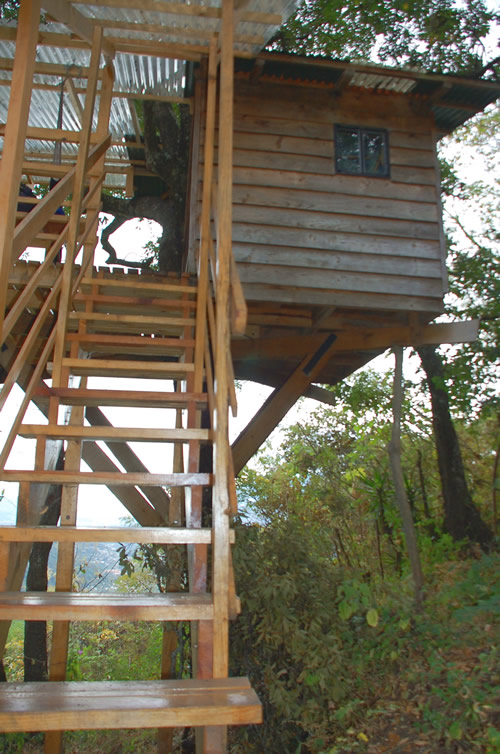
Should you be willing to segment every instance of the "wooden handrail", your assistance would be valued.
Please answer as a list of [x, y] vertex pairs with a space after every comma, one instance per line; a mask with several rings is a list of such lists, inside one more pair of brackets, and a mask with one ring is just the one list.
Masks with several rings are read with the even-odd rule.
[[4, 405], [11, 390], [18, 378], [26, 362], [36, 344], [36, 341], [51, 311], [55, 306], [56, 300], [60, 292], [62, 280], [62, 273], [60, 273], [38, 314], [15, 359], [14, 363], [9, 370], [0, 393], [0, 410]]
[[61, 232], [50, 248], [44, 260], [31, 277], [20, 295], [12, 306], [4, 321], [1, 338], [2, 345], [10, 334], [20, 315], [27, 305], [32, 295], [41, 283], [43, 275], [49, 268], [66, 239], [67, 231], [67, 225]]
[[[12, 261], [16, 261], [43, 228], [47, 222], [64, 200], [72, 192], [77, 167], [74, 166], [15, 228], [12, 246]], [[111, 135], [109, 134], [102, 141], [91, 150], [86, 161], [85, 172], [88, 173], [108, 148], [111, 140]]]
[[50, 355], [54, 346], [56, 331], [56, 327], [54, 326], [48, 338], [39, 360], [26, 389], [24, 397], [0, 455], [0, 471], [3, 471], [7, 460], [29, 404], [33, 396], [35, 390], [38, 386]]

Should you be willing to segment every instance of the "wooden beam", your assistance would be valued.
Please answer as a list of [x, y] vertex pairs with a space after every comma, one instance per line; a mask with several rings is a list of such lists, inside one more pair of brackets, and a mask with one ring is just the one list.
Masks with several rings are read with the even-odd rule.
[[83, 120], [83, 107], [79, 99], [73, 79], [69, 76], [65, 81], [64, 85], [68, 93], [71, 102], [78, 118], [81, 124]]
[[[338, 332], [334, 350], [341, 352], [348, 352], [364, 350], [384, 350], [395, 345], [414, 346], [425, 344], [458, 343], [471, 342], [477, 339], [479, 320], [469, 320], [461, 322], [431, 324], [420, 327], [403, 326], [355, 329]], [[233, 340], [231, 348], [234, 361], [249, 358], [287, 358], [305, 355], [313, 346], [318, 346], [324, 337], [323, 333], [303, 336], [298, 335], [254, 340]]]
[[328, 390], [317, 385], [309, 385], [304, 392], [303, 396], [320, 402], [325, 404], [334, 406], [337, 405], [337, 401], [334, 395]]
[[332, 356], [335, 349], [335, 335], [329, 335], [324, 340], [321, 346], [307, 355], [281, 386], [274, 391], [232, 445], [235, 474], [238, 474], [290, 409], [328, 362]]
[[[69, 2], [62, 0], [42, 0], [42, 7], [52, 16], [57, 20], [69, 27], [74, 34], [83, 39], [91, 46], [93, 42], [94, 24], [90, 19], [83, 15]], [[112, 59], [115, 53], [114, 46], [106, 39], [102, 39], [102, 51], [107, 57]]]
[[21, 176], [25, 136], [30, 105], [32, 80], [34, 70], [40, 8], [39, 0], [28, 0], [20, 5], [12, 83], [4, 143], [4, 154], [0, 168], [0, 331], [3, 323], [6, 301], [9, 269], [11, 265], [11, 246], [14, 229], [18, 197], [18, 186]]

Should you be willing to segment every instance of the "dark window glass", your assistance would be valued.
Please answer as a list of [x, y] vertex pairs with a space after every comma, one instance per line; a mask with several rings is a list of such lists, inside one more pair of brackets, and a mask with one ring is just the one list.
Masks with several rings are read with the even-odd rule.
[[335, 164], [337, 172], [352, 175], [363, 175], [384, 177], [389, 175], [388, 142], [388, 136], [386, 130], [372, 129], [364, 129], [355, 127], [335, 126]]
[[360, 174], [362, 169], [361, 156], [361, 151], [360, 134], [358, 129], [339, 129], [337, 133], [336, 145], [337, 163], [337, 171], [352, 174]]

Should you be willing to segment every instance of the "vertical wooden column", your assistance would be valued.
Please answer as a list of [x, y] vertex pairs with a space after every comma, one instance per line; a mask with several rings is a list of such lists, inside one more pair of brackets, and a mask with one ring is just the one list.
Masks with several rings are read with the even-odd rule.
[[[215, 416], [212, 424], [214, 431], [214, 475], [213, 504], [212, 587], [214, 608], [213, 673], [214, 678], [228, 677], [229, 627], [229, 596], [230, 562], [228, 473], [230, 448], [228, 438], [228, 415], [229, 401], [227, 359], [230, 346], [230, 266], [232, 250], [232, 171], [234, 60], [233, 56], [234, 14], [233, 0], [223, 0], [220, 40], [221, 50], [219, 111], [219, 147], [217, 201], [218, 222], [217, 227], [216, 304], [216, 339], [214, 373], [215, 379]], [[203, 754], [214, 754], [227, 751], [227, 728], [220, 726], [212, 726], [204, 728]]]
[[14, 231], [20, 179], [21, 179], [25, 140], [30, 105], [41, 4], [40, 0], [22, 0], [20, 7], [8, 113], [0, 171], [0, 333], [3, 324], [11, 259], [12, 240]]
[[[102, 183], [105, 173], [105, 153], [98, 161], [90, 173], [90, 181], [89, 192], [96, 191], [87, 204], [87, 223], [92, 222], [94, 226], [90, 232], [90, 239], [84, 245], [82, 267], [86, 268], [92, 262], [97, 240], [96, 233], [98, 221], [98, 214], [101, 204], [101, 194], [98, 184]], [[109, 121], [113, 95], [114, 69], [110, 60], [103, 70], [100, 94], [98, 118], [95, 142], [99, 143], [105, 138], [109, 130]]]
[[233, 95], [234, 73], [233, 46], [233, 0], [223, 0], [222, 10], [219, 121], [219, 157], [217, 199], [218, 223], [217, 252], [215, 387], [215, 402], [216, 412], [215, 423], [214, 471], [215, 477], [213, 509], [214, 532], [213, 563], [214, 616], [216, 629], [214, 639], [214, 677], [226, 677], [228, 673], [228, 619], [229, 575], [229, 520], [228, 471], [229, 461], [228, 422], [228, 389], [227, 356], [230, 345], [229, 297], [230, 291], [230, 263], [232, 248], [232, 160], [233, 138]]

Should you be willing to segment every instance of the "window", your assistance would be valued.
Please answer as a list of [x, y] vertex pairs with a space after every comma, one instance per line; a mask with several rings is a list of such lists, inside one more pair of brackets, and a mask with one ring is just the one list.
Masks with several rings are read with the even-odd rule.
[[388, 142], [388, 134], [385, 130], [336, 125], [334, 130], [335, 148], [335, 168], [338, 173], [352, 175], [364, 175], [378, 177], [387, 177], [389, 173]]

